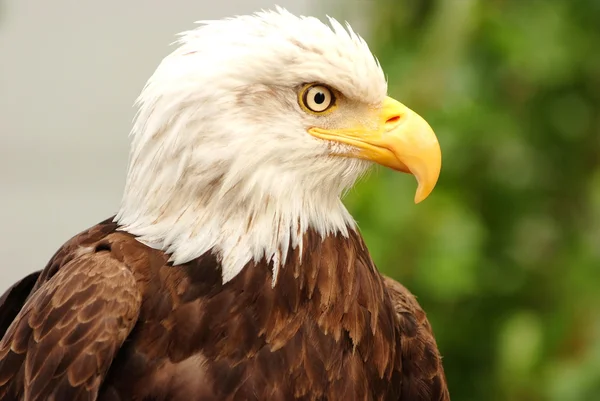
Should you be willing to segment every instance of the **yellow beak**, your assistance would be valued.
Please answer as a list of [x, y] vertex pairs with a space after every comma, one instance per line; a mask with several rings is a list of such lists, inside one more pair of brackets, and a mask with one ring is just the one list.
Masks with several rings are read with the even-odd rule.
[[360, 123], [352, 127], [340, 129], [333, 129], [311, 128], [308, 133], [318, 138], [339, 142], [353, 147], [358, 151], [344, 155], [372, 161], [381, 165], [400, 171], [413, 174], [419, 183], [414, 199], [416, 204], [427, 198], [437, 183], [441, 167], [441, 151], [437, 138], [428, 123], [419, 115], [394, 99], [387, 97], [380, 108], [376, 110], [377, 118], [377, 123], [370, 127], [366, 124]]

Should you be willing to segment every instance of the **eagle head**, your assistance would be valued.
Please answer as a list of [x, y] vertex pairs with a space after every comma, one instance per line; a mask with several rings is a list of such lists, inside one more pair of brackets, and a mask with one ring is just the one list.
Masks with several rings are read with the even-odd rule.
[[163, 60], [147, 83], [137, 101], [139, 108], [131, 133], [132, 141], [126, 187], [117, 219], [122, 229], [136, 235], [144, 244], [167, 251], [175, 264], [183, 263], [211, 251], [221, 260], [223, 282], [233, 279], [248, 263], [263, 260], [273, 265], [273, 282], [290, 249], [301, 247], [303, 234], [310, 228], [322, 235], [346, 235], [355, 228], [353, 220], [341, 202], [341, 197], [374, 163], [414, 175], [419, 182], [414, 201], [419, 202], [426, 198], [435, 186], [441, 168], [441, 155], [438, 142], [430, 126], [417, 114], [387, 95], [387, 83], [380, 65], [363, 39], [348, 25], [344, 27], [332, 17], [327, 25], [314, 17], [299, 17], [280, 9], [215, 21], [201, 21], [197, 28], [181, 34], [175, 50]]

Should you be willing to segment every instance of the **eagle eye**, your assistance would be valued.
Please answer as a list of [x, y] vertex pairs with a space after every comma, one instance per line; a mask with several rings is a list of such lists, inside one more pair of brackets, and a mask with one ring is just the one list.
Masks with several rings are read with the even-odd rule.
[[301, 106], [306, 110], [313, 113], [320, 114], [330, 110], [332, 106], [334, 106], [336, 101], [335, 96], [332, 90], [324, 85], [314, 84], [304, 86], [300, 93], [299, 100]]

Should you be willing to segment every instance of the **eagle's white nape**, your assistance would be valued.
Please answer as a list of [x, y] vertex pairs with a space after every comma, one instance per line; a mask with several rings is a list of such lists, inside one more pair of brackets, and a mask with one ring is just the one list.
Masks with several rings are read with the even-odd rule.
[[369, 163], [357, 159], [332, 156], [338, 146], [317, 139], [307, 133], [307, 129], [317, 124], [327, 124], [328, 120], [305, 113], [296, 102], [299, 85], [312, 82], [328, 84], [348, 98], [366, 105], [377, 105], [386, 97], [387, 85], [382, 70], [363, 39], [330, 17], [331, 27], [312, 17], [297, 17], [279, 8], [250, 15], [215, 21], [202, 21], [199, 27], [180, 36], [177, 49], [164, 59], [146, 85], [137, 101], [139, 108], [131, 134], [132, 142], [126, 186], [121, 206], [116, 218], [122, 229], [137, 236], [143, 243], [170, 253], [175, 264], [187, 262], [209, 251], [216, 252], [222, 264], [223, 281], [227, 282], [237, 275], [249, 261], [273, 261], [273, 286], [276, 281], [278, 270], [291, 248], [302, 247], [302, 235], [310, 228], [324, 235], [339, 233], [345, 236], [355, 223], [340, 200], [341, 196], [369, 167]]

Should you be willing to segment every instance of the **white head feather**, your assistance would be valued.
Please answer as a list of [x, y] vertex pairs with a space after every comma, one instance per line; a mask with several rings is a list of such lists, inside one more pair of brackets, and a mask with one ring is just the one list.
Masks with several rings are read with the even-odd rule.
[[248, 262], [264, 260], [273, 263], [273, 285], [290, 248], [302, 247], [302, 235], [311, 227], [323, 236], [336, 233], [346, 234], [355, 226], [340, 197], [369, 167], [369, 163], [357, 159], [331, 156], [342, 146], [319, 140], [306, 132], [311, 126], [333, 124], [328, 118], [307, 113], [298, 105], [297, 91], [302, 84], [314, 82], [330, 85], [354, 103], [357, 114], [360, 108], [380, 104], [387, 94], [387, 84], [380, 66], [363, 39], [330, 17], [331, 27], [312, 17], [297, 17], [279, 8], [251, 15], [215, 21], [201, 21], [200, 27], [182, 34], [176, 50], [162, 61], [138, 99], [139, 110], [131, 134], [133, 138], [126, 187], [117, 220], [124, 230], [138, 236], [143, 243], [170, 253], [175, 265], [186, 262], [212, 250], [221, 259], [223, 279], [226, 283], [237, 275]]

